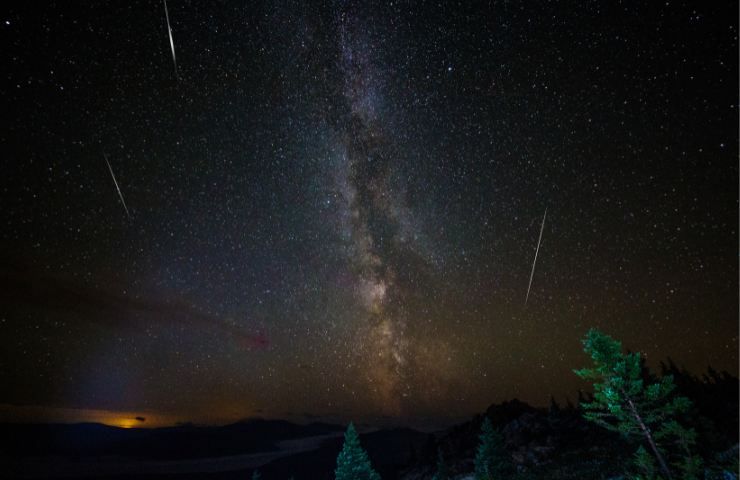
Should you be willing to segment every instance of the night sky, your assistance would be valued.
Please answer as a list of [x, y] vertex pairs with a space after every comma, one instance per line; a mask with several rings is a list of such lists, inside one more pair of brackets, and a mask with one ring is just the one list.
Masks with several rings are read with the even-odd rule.
[[[472, 2], [259, 2], [170, 0], [167, 5], [177, 65], [174, 61], [162, 1], [122, 2], [23, 2], [1, 11], [0, 250], [0, 413], [3, 419], [93, 420], [121, 424], [132, 415], [145, 416], [147, 425], [189, 421], [219, 423], [254, 416], [300, 419], [433, 421], [470, 415], [494, 402], [516, 397], [538, 405], [575, 396], [584, 385], [571, 371], [587, 363], [579, 341], [589, 327], [598, 327], [645, 354], [653, 367], [668, 357], [698, 374], [709, 365], [738, 374], [738, 123], [737, 2], [497, 2], [474, 6]], [[548, 209], [529, 298], [525, 300], [544, 211]]]

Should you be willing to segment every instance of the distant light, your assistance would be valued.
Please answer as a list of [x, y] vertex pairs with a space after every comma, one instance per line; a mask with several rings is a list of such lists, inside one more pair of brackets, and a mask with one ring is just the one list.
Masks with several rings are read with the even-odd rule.
[[113, 422], [114, 424], [115, 425], [121, 428], [128, 429], [132, 428], [136, 426], [136, 420], [135, 420], [131, 418], [120, 418]]

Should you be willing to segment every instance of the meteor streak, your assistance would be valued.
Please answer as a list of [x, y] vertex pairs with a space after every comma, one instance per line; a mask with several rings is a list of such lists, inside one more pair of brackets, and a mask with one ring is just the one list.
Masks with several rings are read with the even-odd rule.
[[174, 67], [176, 77], [177, 75], [177, 67], [175, 51], [174, 43], [173, 38], [170, 21], [167, 7], [166, 0], [163, 0], [166, 19], [171, 49]]
[[525, 300], [525, 307], [526, 307], [533, 279], [533, 275], [534, 275], [537, 258], [541, 243], [542, 236], [547, 212], [547, 207], [546, 209], [543, 218], [539, 235], [538, 242], [535, 254], [531, 272], [529, 280], [529, 283]]
[[129, 219], [131, 218], [129, 211], [126, 205], [121, 191], [113, 171], [110, 163], [106, 154], [104, 153], [103, 155], [111, 175], [121, 201], [124, 209]]

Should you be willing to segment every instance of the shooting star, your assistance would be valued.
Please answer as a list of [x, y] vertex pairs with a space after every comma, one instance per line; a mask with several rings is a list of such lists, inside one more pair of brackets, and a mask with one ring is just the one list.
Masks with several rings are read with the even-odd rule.
[[178, 76], [174, 43], [173, 38], [169, 16], [167, 7], [166, 0], [163, 0], [164, 7], [167, 25], [172, 55], [175, 74], [177, 78], [177, 74]]
[[113, 180], [124, 209], [129, 219], [131, 218], [129, 211], [125, 203], [122, 193], [118, 184], [110, 163], [106, 154], [104, 153], [103, 155]]
[[526, 307], [531, 288], [534, 273], [538, 254], [540, 248], [545, 221], [546, 220], [547, 208], [546, 209], [543, 218], [540, 231], [536, 250], [533, 263], [531, 272], [526, 296], [525, 301], [525, 307]]

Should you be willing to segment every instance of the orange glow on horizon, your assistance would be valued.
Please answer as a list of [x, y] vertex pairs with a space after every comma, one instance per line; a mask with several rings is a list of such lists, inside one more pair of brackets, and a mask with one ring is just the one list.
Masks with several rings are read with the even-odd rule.
[[[121, 419], [116, 419], [112, 421], [111, 425], [116, 426], [127, 429], [132, 428], [139, 426], [144, 426], [143, 423], [145, 422], [140, 422], [135, 419], [131, 418], [119, 418]], [[137, 423], [141, 424], [143, 425], [137, 425]]]
[[227, 411], [232, 414], [225, 414], [221, 416], [181, 415], [148, 411], [120, 411], [93, 409], [83, 409], [37, 406], [19, 406], [0, 403], [0, 422], [21, 423], [97, 423], [120, 428], [155, 428], [175, 426], [179, 424], [192, 422], [197, 424], [218, 425], [226, 424], [250, 417], [247, 412], [242, 413], [235, 409], [219, 409], [218, 412]]

